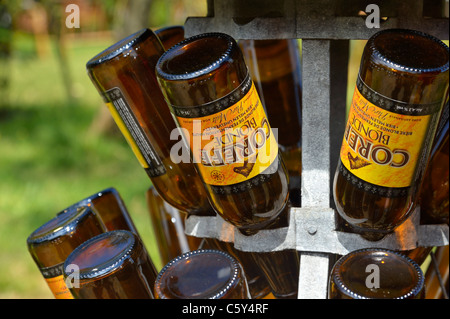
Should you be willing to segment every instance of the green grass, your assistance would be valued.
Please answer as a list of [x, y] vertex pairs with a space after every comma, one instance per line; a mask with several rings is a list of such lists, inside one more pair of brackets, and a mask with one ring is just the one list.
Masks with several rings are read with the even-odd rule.
[[105, 107], [85, 72], [85, 62], [113, 42], [109, 39], [71, 40], [68, 46], [69, 73], [72, 79], [72, 86], [75, 98], [68, 100], [64, 85], [53, 41], [47, 57], [39, 58], [34, 54], [34, 46], [29, 35], [15, 34], [13, 45], [13, 58], [10, 65], [10, 87], [8, 93], [8, 105], [0, 104], [0, 298], [53, 298], [47, 286], [27, 250], [26, 239], [32, 231], [53, 217], [62, 209], [96, 192], [109, 187], [115, 187], [122, 196], [156, 266], [161, 267], [145, 199], [145, 193], [151, 183], [123, 138], [121, 134], [94, 134], [91, 127], [101, 107]]

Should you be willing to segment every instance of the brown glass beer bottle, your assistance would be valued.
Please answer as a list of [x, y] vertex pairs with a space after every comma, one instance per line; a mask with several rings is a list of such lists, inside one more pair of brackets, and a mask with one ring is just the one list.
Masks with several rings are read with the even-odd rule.
[[200, 214], [211, 209], [201, 179], [190, 161], [183, 161], [178, 158], [172, 158], [171, 154], [172, 148], [178, 142], [170, 137], [177, 132], [177, 128], [157, 83], [154, 70], [157, 60], [164, 51], [162, 44], [154, 33], [148, 29], [143, 29], [118, 42], [91, 59], [87, 64], [88, 73], [93, 83], [103, 98], [117, 125], [141, 164], [150, 178], [154, 186], [167, 202], [183, 211], [187, 211], [192, 214]]
[[[441, 120], [438, 127], [427, 167], [422, 182], [418, 197], [418, 205], [420, 205], [420, 225], [431, 224], [448, 224], [449, 220], [449, 146], [448, 142], [449, 132], [449, 124], [448, 119], [449, 111], [447, 103], [441, 116]], [[404, 253], [420, 265], [425, 261], [434, 247], [418, 247]]]
[[449, 295], [449, 245], [437, 247], [434, 253], [434, 258], [428, 267], [425, 273], [425, 283], [426, 299], [447, 299], [448, 301]]
[[202, 239], [191, 236], [185, 235], [184, 214], [166, 203], [159, 195], [153, 187], [150, 187], [146, 193], [146, 197], [150, 218], [158, 245], [160, 257], [164, 266], [166, 264], [171, 260], [182, 254], [192, 250], [196, 250], [200, 246]]
[[238, 43], [243, 53], [244, 57], [273, 130], [277, 132], [278, 141], [289, 176], [290, 201], [295, 206], [301, 206], [300, 182], [301, 178], [301, 104], [302, 100], [300, 56], [297, 39], [251, 40], [239, 40]]
[[425, 172], [419, 196], [421, 219], [421, 224], [438, 224], [449, 223], [449, 135], [448, 102], [445, 109], [447, 118], [443, 120], [443, 125], [438, 128], [427, 168]]
[[174, 46], [162, 55], [156, 66], [157, 79], [180, 129], [180, 137], [190, 146], [192, 157], [207, 189], [211, 204], [224, 219], [234, 225], [245, 234], [251, 234], [273, 222], [286, 205], [288, 198], [288, 176], [277, 143], [239, 47], [234, 39], [224, 33], [208, 33], [189, 38]]
[[424, 278], [423, 273], [420, 267], [413, 261], [402, 254], [389, 250], [373, 248], [369, 249], [356, 250], [340, 258], [334, 266], [330, 275], [329, 289], [328, 294], [329, 299], [425, 299]]
[[161, 28], [154, 31], [160, 40], [162, 44], [166, 50], [185, 39], [184, 36], [184, 27], [181, 25], [176, 25], [174, 26], [170, 26]]
[[378, 240], [391, 231], [408, 217], [417, 202], [417, 194], [428, 159], [438, 120], [448, 92], [449, 70], [449, 48], [441, 41], [427, 34], [410, 30], [391, 29], [378, 32], [368, 40], [363, 53], [360, 69], [344, 135], [339, 161], [334, 180], [334, 197], [337, 211], [355, 232], [362, 233], [368, 240]]
[[101, 220], [91, 208], [87, 207], [73, 207], [58, 215], [38, 228], [28, 237], [27, 242], [28, 250], [50, 288], [56, 299], [72, 299], [73, 297], [66, 285], [63, 276], [64, 262], [71, 252], [78, 246], [87, 240], [106, 231], [105, 227]]
[[217, 250], [206, 249], [189, 252], [178, 257], [167, 264], [158, 274], [155, 284], [155, 294], [157, 299], [251, 299], [249, 293], [246, 277], [242, 267], [237, 260], [227, 253]]
[[67, 258], [64, 264], [64, 278], [74, 298], [79, 299], [154, 299], [153, 288], [157, 272], [139, 237], [127, 230], [114, 230], [96, 236], [88, 240], [75, 249]]
[[124, 230], [128, 230], [138, 235], [138, 232], [122, 198], [119, 193], [115, 188], [111, 187], [95, 193], [72, 205], [65, 210], [63, 210], [60, 214], [75, 207], [88, 206], [92, 207], [102, 221], [105, 226], [107, 231], [123, 229]]
[[[300, 261], [298, 252], [294, 249], [285, 249], [287, 250], [264, 252], [254, 252], [253, 256], [256, 263], [264, 273], [272, 289], [272, 293], [276, 299], [296, 299], [298, 295], [298, 289]], [[291, 205], [289, 202], [282, 213], [278, 216], [276, 220], [268, 229], [274, 229], [288, 227], [289, 225], [289, 214]]]
[[243, 269], [246, 276], [248, 286], [251, 299], [260, 299], [266, 297], [271, 293], [271, 288], [262, 269], [257, 264], [254, 258], [255, 253], [242, 251], [235, 248], [233, 243], [221, 241], [213, 238], [205, 238], [205, 243], [202, 249], [211, 249], [223, 251], [229, 254], [239, 262]]

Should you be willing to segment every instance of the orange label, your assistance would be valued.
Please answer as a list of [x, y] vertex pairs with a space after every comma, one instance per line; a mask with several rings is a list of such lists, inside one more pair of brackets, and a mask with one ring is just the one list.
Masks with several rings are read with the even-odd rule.
[[56, 299], [73, 299], [73, 297], [66, 285], [64, 279], [63, 275], [59, 275], [59, 276], [51, 278], [45, 278], [46, 281], [50, 289], [54, 295]]
[[276, 138], [271, 128], [253, 82], [250, 89], [240, 101], [216, 113], [201, 117], [195, 118], [176, 117], [183, 132], [190, 145], [194, 161], [199, 164], [200, 173], [207, 184], [219, 186], [230, 185], [246, 181], [264, 172], [275, 160], [278, 154], [278, 146]]
[[355, 176], [365, 181], [379, 186], [390, 187], [407, 187], [411, 186], [419, 159], [431, 117], [430, 115], [415, 116], [393, 113], [377, 106], [368, 101], [356, 88], [354, 93], [340, 154], [342, 164]]

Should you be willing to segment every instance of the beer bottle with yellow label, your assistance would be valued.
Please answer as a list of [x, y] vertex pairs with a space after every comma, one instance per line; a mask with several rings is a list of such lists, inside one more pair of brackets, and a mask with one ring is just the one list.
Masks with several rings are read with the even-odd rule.
[[335, 203], [338, 212], [354, 231], [360, 233], [370, 240], [377, 240], [389, 233], [405, 220], [413, 210], [417, 201], [417, 194], [428, 159], [438, 120], [448, 92], [449, 72], [449, 49], [443, 42], [431, 36], [418, 31], [399, 29], [389, 29], [378, 32], [369, 39], [364, 50], [355, 90], [349, 113], [333, 187]]
[[72, 299], [73, 297], [65, 283], [63, 276], [64, 270], [64, 262], [74, 249], [87, 240], [106, 231], [105, 226], [99, 217], [93, 209], [87, 206], [82, 206], [78, 207], [72, 206], [38, 228], [27, 238], [27, 244], [29, 252], [42, 274], [56, 299]]
[[155, 74], [155, 66], [164, 49], [160, 41], [150, 29], [143, 29], [114, 44], [88, 61], [87, 66], [88, 73], [94, 85], [104, 100], [115, 121], [137, 158], [161, 196], [173, 206], [183, 211], [200, 215], [206, 211], [211, 210], [203, 184], [193, 164], [188, 161], [173, 160], [171, 154], [172, 146], [178, 142], [170, 137], [177, 132], [177, 128], [158, 85]]
[[252, 234], [272, 223], [285, 207], [289, 196], [288, 185], [288, 176], [280, 154], [278, 145], [239, 47], [233, 38], [223, 33], [208, 33], [189, 38], [172, 47], [161, 56], [156, 67], [158, 81], [180, 129], [180, 139], [190, 146], [191, 160], [195, 162], [208, 192], [212, 205], [221, 216], [245, 234]]

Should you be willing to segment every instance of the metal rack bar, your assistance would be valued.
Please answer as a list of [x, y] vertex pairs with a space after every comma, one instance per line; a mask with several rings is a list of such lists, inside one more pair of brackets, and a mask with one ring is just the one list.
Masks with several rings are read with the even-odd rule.
[[[442, 6], [430, 13], [424, 11], [424, 6], [435, 1], [423, 0], [393, 0], [389, 1], [375, 0], [276, 0], [210, 0], [208, 4], [208, 17], [190, 17], [185, 21], [186, 37], [205, 32], [225, 32], [237, 39], [273, 39], [277, 38], [318, 39], [367, 39], [374, 33], [381, 29], [392, 28], [408, 28], [419, 29], [444, 40], [449, 40], [448, 21], [448, 14]], [[368, 4], [376, 4], [380, 9], [380, 15], [383, 19], [379, 29], [365, 27], [365, 11]]]
[[420, 247], [443, 246], [449, 245], [449, 228], [447, 224], [431, 225], [420, 225], [420, 210], [419, 206], [412, 215], [392, 233], [377, 241], [369, 241], [356, 234], [336, 230], [334, 210], [329, 208], [292, 208], [290, 212], [290, 221], [288, 227], [260, 231], [254, 235], [248, 236], [242, 234], [233, 226], [225, 221], [219, 216], [211, 217], [191, 216], [186, 220], [185, 231], [188, 235], [203, 238], [215, 238], [225, 242], [233, 242], [236, 248], [243, 251], [265, 252], [292, 249], [302, 252], [313, 252], [343, 255], [358, 249], [378, 247], [401, 251], [411, 250]]

